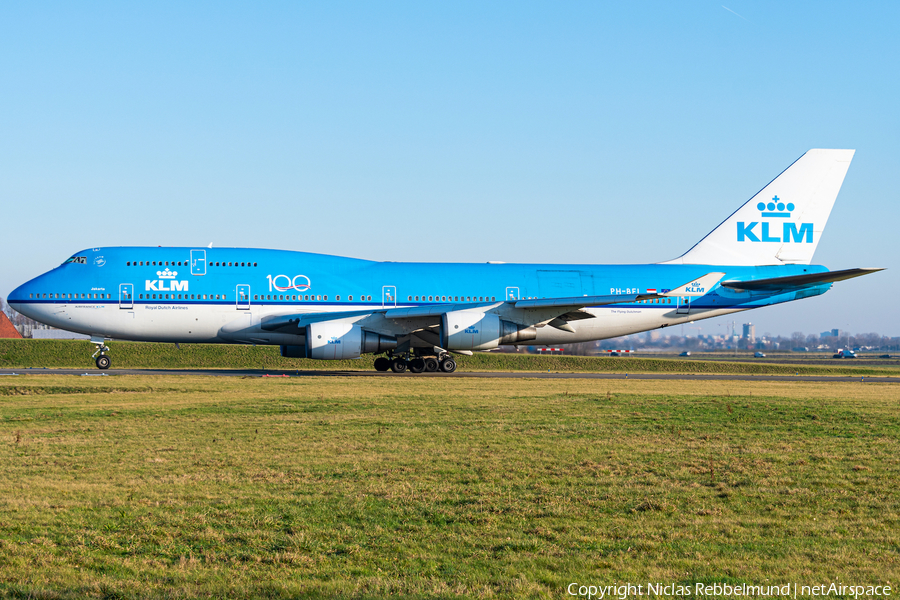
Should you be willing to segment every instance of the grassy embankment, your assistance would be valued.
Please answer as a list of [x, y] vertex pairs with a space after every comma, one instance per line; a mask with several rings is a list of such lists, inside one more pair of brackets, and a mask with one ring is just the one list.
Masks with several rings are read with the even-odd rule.
[[[757, 362], [738, 362], [628, 357], [533, 356], [496, 353], [479, 353], [472, 357], [456, 356], [460, 369], [471, 371], [500, 371], [621, 372], [723, 373], [764, 374], [839, 375], [855, 376], [892, 375], [900, 376], [900, 369], [896, 366], [871, 366], [796, 364], [777, 364]], [[268, 346], [255, 347], [232, 345], [187, 344], [178, 349], [172, 344], [125, 342], [111, 342], [112, 368], [155, 368], [178, 369], [232, 368], [285, 370], [368, 370], [372, 368], [372, 357], [343, 361], [321, 361], [281, 358], [278, 347]], [[0, 368], [95, 368], [91, 356], [94, 346], [84, 341], [34, 340], [0, 340]]]
[[567, 584], [631, 582], [900, 583], [900, 499], [896, 486], [900, 469], [900, 385], [847, 383], [590, 381], [357, 378], [242, 379], [181, 376], [93, 378], [47, 375], [0, 377], [0, 596], [52, 598], [315, 597], [564, 597]]

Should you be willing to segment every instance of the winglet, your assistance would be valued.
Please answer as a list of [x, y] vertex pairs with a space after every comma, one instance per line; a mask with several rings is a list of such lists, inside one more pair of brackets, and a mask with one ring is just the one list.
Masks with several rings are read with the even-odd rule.
[[724, 277], [725, 273], [721, 272], [711, 272], [683, 285], [677, 286], [668, 292], [660, 295], [665, 296], [687, 296], [696, 297], [704, 295]]

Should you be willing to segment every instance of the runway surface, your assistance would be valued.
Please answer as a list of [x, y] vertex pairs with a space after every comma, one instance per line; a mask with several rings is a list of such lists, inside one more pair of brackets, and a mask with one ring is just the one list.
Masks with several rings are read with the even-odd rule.
[[0, 369], [0, 376], [33, 375], [117, 376], [126, 375], [183, 375], [233, 377], [360, 377], [429, 378], [439, 377], [448, 378], [517, 378], [560, 379], [595, 379], [606, 380], [617, 379], [668, 380], [698, 380], [814, 382], [871, 382], [900, 384], [900, 377], [866, 376], [829, 376], [710, 374], [632, 373], [521, 372], [468, 372], [460, 371], [450, 374], [441, 373], [399, 374], [372, 371], [282, 370], [200, 369], [111, 369], [106, 371], [79, 369]]

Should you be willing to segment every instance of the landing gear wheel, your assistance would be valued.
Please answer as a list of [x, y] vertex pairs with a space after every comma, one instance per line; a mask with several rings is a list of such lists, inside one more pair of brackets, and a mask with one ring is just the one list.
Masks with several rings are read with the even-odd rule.
[[402, 357], [397, 357], [392, 360], [390, 366], [391, 370], [395, 373], [404, 373], [407, 369], [407, 363]]
[[95, 362], [98, 369], [105, 370], [109, 368], [111, 364], [111, 359], [106, 355], [101, 355], [96, 358]]
[[374, 366], [375, 370], [380, 372], [384, 372], [388, 371], [391, 367], [391, 362], [389, 358], [383, 357], [377, 357], [374, 362]]
[[451, 373], [455, 371], [457, 367], [456, 362], [451, 358], [446, 358], [440, 362], [440, 366], [441, 370], [446, 373]]
[[424, 360], [420, 358], [415, 358], [409, 362], [409, 371], [416, 374], [421, 373], [426, 370], [426, 365]]
[[432, 357], [424, 358], [425, 371], [430, 372], [437, 372], [440, 367], [437, 359]]

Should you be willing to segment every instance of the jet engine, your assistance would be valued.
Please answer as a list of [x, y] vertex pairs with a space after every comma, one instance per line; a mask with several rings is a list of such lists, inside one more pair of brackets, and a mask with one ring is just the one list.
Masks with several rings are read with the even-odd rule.
[[441, 346], [448, 350], [487, 350], [496, 348], [501, 344], [517, 344], [537, 339], [536, 331], [533, 326], [525, 327], [512, 322], [500, 319], [498, 315], [473, 311], [453, 311], [445, 313], [442, 317], [441, 338]]
[[359, 358], [362, 353], [378, 353], [397, 348], [397, 339], [364, 330], [358, 326], [351, 323], [327, 321], [306, 325], [306, 334], [305, 357], [320, 360], [335, 360]]

